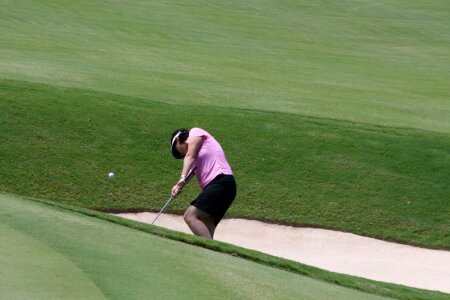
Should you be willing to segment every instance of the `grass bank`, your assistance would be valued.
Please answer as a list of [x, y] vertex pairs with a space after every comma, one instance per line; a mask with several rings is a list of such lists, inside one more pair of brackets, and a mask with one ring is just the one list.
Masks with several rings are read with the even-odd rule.
[[[450, 225], [448, 196], [450, 192], [450, 136], [446, 134], [416, 130], [383, 127], [295, 115], [246, 110], [171, 105], [98, 92], [3, 80], [0, 83], [0, 137], [2, 141], [0, 148], [0, 190], [103, 210], [157, 210], [161, 208], [179, 171], [179, 161], [172, 160], [168, 147], [171, 131], [181, 126], [200, 126], [206, 128], [220, 140], [236, 173], [239, 195], [228, 215], [292, 224], [331, 228], [391, 240], [430, 247], [450, 249]], [[198, 190], [192, 183], [183, 196], [173, 203], [169, 211], [180, 213]], [[117, 172], [116, 180], [110, 181], [106, 176], [109, 171]]]

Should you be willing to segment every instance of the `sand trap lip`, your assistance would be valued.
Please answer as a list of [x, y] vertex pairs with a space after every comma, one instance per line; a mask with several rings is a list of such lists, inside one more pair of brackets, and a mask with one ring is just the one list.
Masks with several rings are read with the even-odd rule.
[[[450, 251], [438, 250], [432, 250], [394, 243], [337, 231], [311, 228], [303, 228], [265, 223], [258, 221], [239, 219], [223, 219], [216, 230], [215, 239], [221, 241], [272, 255], [289, 259], [330, 271], [352, 275], [380, 281], [389, 282], [413, 287], [450, 293]], [[155, 225], [182, 232], [191, 233], [181, 216], [168, 214], [162, 214]], [[144, 213], [132, 213], [114, 214], [122, 217], [150, 224], [154, 220], [156, 213], [142, 212]]]

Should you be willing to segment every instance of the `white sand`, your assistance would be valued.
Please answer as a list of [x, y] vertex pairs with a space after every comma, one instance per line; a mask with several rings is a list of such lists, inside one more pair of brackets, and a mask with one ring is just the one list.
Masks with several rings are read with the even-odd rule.
[[[289, 259], [330, 271], [348, 274], [375, 280], [394, 283], [413, 287], [450, 293], [450, 251], [432, 250], [388, 242], [347, 233], [329, 230], [297, 227], [269, 224], [257, 221], [238, 219], [223, 219], [216, 230], [214, 239], [272, 255]], [[181, 216], [164, 214], [154, 224], [170, 229], [187, 233], [191, 233]], [[155, 219], [156, 213], [138, 213], [116, 214], [122, 217], [147, 223], [151, 223]]]

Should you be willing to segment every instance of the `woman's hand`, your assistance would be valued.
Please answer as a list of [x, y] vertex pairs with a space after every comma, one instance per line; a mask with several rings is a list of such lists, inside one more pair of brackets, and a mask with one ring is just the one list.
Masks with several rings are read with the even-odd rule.
[[184, 188], [185, 184], [186, 184], [184, 178], [180, 178], [180, 179], [177, 183], [172, 189], [172, 197], [175, 197], [181, 193], [183, 188]]

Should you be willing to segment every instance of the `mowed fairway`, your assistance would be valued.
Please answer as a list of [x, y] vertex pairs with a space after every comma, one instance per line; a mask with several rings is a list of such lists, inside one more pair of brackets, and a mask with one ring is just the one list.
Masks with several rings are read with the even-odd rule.
[[410, 127], [450, 133], [449, 75], [450, 17], [449, 1], [444, 0], [422, 1], [262, 1], [258, 0], [240, 1], [142, 1], [120, 0], [94, 1], [50, 1], [2, 0], [0, 11], [0, 77], [92, 89], [170, 103], [247, 108], [284, 112], [400, 127]]
[[2, 266], [0, 270], [0, 298], [7, 299], [270, 299], [385, 299], [379, 297], [315, 280], [292, 273], [254, 263], [238, 258], [155, 236], [105, 221], [34, 202], [13, 195], [0, 194], [0, 262]]

